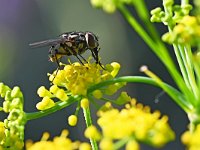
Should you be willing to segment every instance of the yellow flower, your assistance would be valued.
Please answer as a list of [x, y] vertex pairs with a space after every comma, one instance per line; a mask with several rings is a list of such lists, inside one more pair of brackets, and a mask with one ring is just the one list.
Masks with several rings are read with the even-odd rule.
[[97, 140], [98, 140], [102, 137], [101, 136], [99, 132], [95, 126], [92, 125], [90, 126], [86, 129], [84, 135], [85, 133], [85, 137], [90, 138]]
[[45, 97], [46, 96], [51, 97], [51, 93], [43, 86], [41, 86], [38, 90], [37, 92], [40, 97]]
[[159, 147], [174, 139], [174, 132], [172, 131], [167, 123], [167, 117], [163, 116], [165, 117], [160, 118], [160, 113], [158, 112], [151, 113], [149, 110], [149, 107], [144, 107], [144, 106], [140, 104], [136, 104], [133, 102], [134, 105], [126, 105], [126, 108], [125, 108], [120, 111], [117, 109], [113, 108], [103, 112], [103, 110], [100, 114], [100, 118], [98, 119], [98, 123], [102, 130], [103, 134], [102, 136], [105, 138], [116, 140], [124, 139], [125, 138], [134, 136], [136, 140], [146, 142], [144, 141], [148, 141], [150, 144], [156, 146], [154, 147]]
[[4, 123], [2, 122], [0, 122], [0, 144], [3, 139], [4, 139], [5, 135], [4, 131], [5, 131]]
[[173, 28], [172, 32], [169, 32], [163, 35], [162, 39], [167, 42], [170, 43], [179, 42], [177, 43], [186, 44], [191, 44], [193, 46], [198, 46], [198, 42], [200, 38], [200, 23], [197, 18], [198, 17], [192, 16], [187, 15], [183, 17], [177, 23], [177, 25]]
[[63, 130], [60, 136], [54, 137], [52, 141], [48, 141], [49, 135], [48, 133], [44, 133], [42, 138], [40, 139], [42, 140], [35, 143], [34, 143], [31, 141], [30, 140], [26, 142], [26, 149], [29, 150], [67, 150], [78, 150], [76, 149], [83, 150], [91, 150], [90, 145], [87, 143], [81, 143], [77, 141], [73, 141], [66, 136], [68, 136], [68, 132], [67, 130]]
[[183, 143], [187, 146], [188, 150], [199, 150], [200, 146], [200, 139], [199, 141], [200, 137], [200, 123], [198, 126], [197, 124], [195, 131], [193, 132], [186, 131], [182, 136], [181, 139]]
[[[89, 63], [82, 65], [79, 63], [77, 62], [69, 65], [61, 64], [64, 65], [64, 69], [63, 70], [59, 70], [53, 81], [53, 85], [54, 84], [50, 89], [51, 93], [55, 94], [58, 90], [57, 87], [60, 86], [65, 88], [69, 91], [70, 91], [72, 95], [81, 95], [86, 96], [87, 94], [87, 89], [91, 86], [106, 80], [111, 79], [116, 76], [120, 68], [120, 65], [117, 63], [111, 63], [112, 69], [108, 70], [103, 70], [98, 64], [94, 63]], [[112, 90], [107, 90], [112, 92], [110, 93], [114, 93], [117, 89], [118, 88], [114, 88], [115, 90], [113, 91], [113, 87], [111, 84]], [[39, 95], [45, 95], [46, 93], [46, 91], [44, 93]]]
[[[102, 68], [102, 67], [95, 63], [91, 63], [89, 62], [83, 65], [77, 62], [76, 62], [72, 64], [61, 64], [64, 68], [60, 70], [55, 70], [52, 74], [48, 75], [50, 76], [49, 79], [53, 84], [49, 89], [47, 89], [43, 86], [40, 87], [37, 92], [40, 97], [43, 97], [43, 100], [36, 105], [37, 109], [42, 110], [44, 110], [50, 108], [55, 105], [54, 98], [57, 98], [62, 101], [66, 101], [68, 100], [70, 96], [80, 95], [84, 97], [87, 97], [88, 91], [89, 88], [99, 83], [107, 80], [112, 79], [116, 76], [119, 71], [121, 65], [116, 62], [111, 63], [106, 65], [105, 69]], [[102, 98], [104, 94], [111, 95], [115, 93], [116, 91], [127, 84], [122, 82], [123, 83], [114, 83], [110, 85], [109, 85], [103, 89], [98, 89], [93, 91], [91, 94], [98, 99]]]
[[81, 143], [83, 144], [80, 144], [79, 150], [91, 150], [91, 148], [90, 144], [86, 143]]
[[37, 103], [36, 108], [39, 110], [45, 110], [50, 108], [54, 106], [55, 104], [53, 100], [46, 96], [46, 97], [43, 98], [41, 102]]
[[103, 150], [114, 150], [114, 148], [112, 140], [108, 138], [105, 138], [101, 140], [100, 145], [100, 149]]
[[72, 115], [68, 117], [68, 123], [70, 126], [74, 126], [78, 123], [77, 122], [78, 119], [76, 115]]
[[84, 109], [88, 108], [89, 104], [89, 100], [87, 98], [83, 98], [81, 101], [81, 107]]
[[96, 91], [92, 91], [94, 92], [92, 93], [95, 98], [100, 99], [102, 98], [103, 94], [101, 91], [102, 90], [94, 90]]
[[139, 144], [134, 140], [129, 141], [126, 145], [126, 150], [139, 150], [140, 148], [139, 149]]

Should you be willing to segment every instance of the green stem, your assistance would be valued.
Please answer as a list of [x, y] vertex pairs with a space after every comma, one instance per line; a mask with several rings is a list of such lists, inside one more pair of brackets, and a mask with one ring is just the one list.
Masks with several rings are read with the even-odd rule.
[[[125, 77], [121, 77], [108, 80], [105, 81], [95, 85], [88, 89], [88, 94], [93, 92], [94, 90], [99, 89], [105, 86], [119, 82], [129, 82], [142, 83], [149, 84], [155, 86], [160, 87], [160, 86], [156, 81], [152, 79], [147, 77], [135, 76], [123, 76]], [[176, 89], [165, 83], [162, 84], [162, 86], [166, 89], [164, 89], [167, 94], [182, 108], [185, 112], [191, 112], [189, 111], [193, 110], [193, 106], [189, 103], [186, 100], [183, 94], [176, 90]]]
[[[177, 56], [178, 57], [179, 57], [182, 59], [182, 63], [180, 67], [182, 73], [185, 81], [185, 83], [189, 91], [189, 92], [184, 94], [186, 95], [188, 101], [192, 104], [195, 105], [195, 99], [199, 98], [198, 97], [198, 89], [195, 78], [194, 73], [193, 66], [191, 61], [192, 57], [191, 49], [192, 48], [188, 47], [178, 44], [173, 44], [174, 50]], [[179, 59], [177, 57], [177, 60]], [[184, 67], [184, 71], [183, 69]]]
[[31, 120], [43, 117], [53, 113], [66, 107], [74, 103], [75, 102], [80, 101], [81, 97], [82, 96], [72, 96], [66, 101], [61, 101], [57, 102], [55, 106], [46, 110], [37, 112], [27, 113], [26, 114], [26, 118], [28, 120], [26, 121]]
[[157, 50], [158, 47], [157, 46], [151, 38], [141, 26], [137, 21], [130, 13], [123, 5], [118, 5], [118, 8], [124, 16], [125, 18], [128, 22], [135, 30], [142, 38], [147, 44], [151, 49], [155, 50], [155, 52], [158, 56], [159, 55], [161, 54], [159, 50]]
[[137, 1], [133, 0], [133, 2], [132, 2], [139, 17], [143, 22], [144, 24], [144, 26], [148, 31], [151, 37], [153, 37], [154, 40], [159, 41], [160, 39], [160, 38], [156, 29], [152, 23], [150, 22], [150, 18], [148, 9], [144, 1], [145, 0], [141, 0]]
[[191, 48], [189, 45], [186, 45], [184, 49], [186, 56], [186, 60], [187, 64], [186, 62], [186, 67], [188, 70], [188, 74], [190, 83], [196, 100], [197, 98], [198, 100], [199, 94], [199, 89], [198, 89], [195, 77], [194, 69], [194, 65], [192, 61], [193, 60], [193, 56]]
[[186, 70], [183, 60], [183, 58], [181, 56], [181, 52], [180, 52], [178, 47], [176, 46], [178, 45], [173, 44], [174, 51], [179, 65], [181, 73], [182, 73], [184, 81], [185, 81], [187, 87], [188, 86], [189, 87], [190, 86], [189, 81]]
[[[83, 108], [84, 118], [85, 118], [86, 126], [88, 127], [92, 125], [92, 121], [90, 111], [89, 105], [88, 108], [84, 109], [86, 108]], [[90, 141], [92, 148], [92, 150], [98, 150], [98, 146], [96, 140], [95, 140], [91, 138], [90, 137]]]

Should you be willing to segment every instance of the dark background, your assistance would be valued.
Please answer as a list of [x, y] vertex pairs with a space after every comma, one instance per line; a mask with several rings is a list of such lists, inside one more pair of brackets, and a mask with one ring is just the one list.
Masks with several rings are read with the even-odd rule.
[[[173, 82], [169, 76], [163, 65], [143, 41], [126, 22], [119, 12], [112, 14], [107, 14], [100, 10], [92, 8], [89, 1], [77, 0], [61, 0], [55, 1], [51, 0], [33, 0], [29, 1], [23, 0], [1, 0], [0, 5], [0, 80], [11, 87], [16, 85], [20, 86], [25, 98], [25, 111], [28, 112], [36, 111], [35, 104], [41, 100], [36, 94], [37, 88], [43, 85], [50, 87], [49, 82], [46, 74], [56, 69], [56, 64], [52, 63], [48, 61], [48, 47], [37, 49], [31, 49], [27, 44], [34, 42], [55, 37], [63, 32], [72, 31], [92, 31], [98, 35], [101, 49], [100, 54], [103, 64], [109, 63], [116, 61], [120, 63], [122, 67], [120, 72], [120, 76], [125, 75], [144, 75], [139, 72], [140, 66], [146, 64], [155, 73], [161, 77], [164, 81], [173, 85]], [[158, 103], [154, 102], [156, 97], [162, 90], [148, 85], [136, 84], [129, 84], [128, 89], [129, 95], [136, 98], [140, 102], [146, 105], [150, 105], [153, 110], [160, 110], [162, 114], [168, 114], [170, 124], [176, 133], [176, 141], [170, 143], [162, 150], [175, 149], [179, 150], [184, 148], [180, 142], [180, 136], [187, 128], [188, 121], [186, 115], [168, 96], [164, 95], [160, 97]], [[64, 109], [49, 116], [28, 122], [25, 134], [26, 139], [39, 140], [43, 131], [49, 131], [52, 136], [59, 135], [62, 129], [66, 128], [70, 130], [70, 137], [74, 140], [78, 139], [83, 141], [83, 129], [85, 125], [82, 112], [80, 112], [80, 118], [77, 127], [69, 127], [67, 124], [67, 117], [75, 112], [75, 106]], [[147, 0], [149, 10], [162, 5], [162, 1]], [[156, 24], [161, 36], [166, 31], [166, 27]], [[153, 150], [154, 148], [142, 145], [142, 150]], [[74, 62], [74, 56], [69, 58]], [[91, 55], [88, 51], [85, 55]], [[169, 49], [173, 56], [173, 51]]]

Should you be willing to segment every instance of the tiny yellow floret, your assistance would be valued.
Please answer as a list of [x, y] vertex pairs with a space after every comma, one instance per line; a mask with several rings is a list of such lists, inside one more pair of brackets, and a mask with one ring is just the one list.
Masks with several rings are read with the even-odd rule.
[[69, 98], [68, 97], [64, 90], [63, 89], [59, 89], [55, 94], [57, 98], [61, 100], [61, 101], [65, 101]]
[[95, 98], [100, 99], [102, 98], [103, 94], [101, 91], [102, 90], [94, 90], [96, 91], [92, 91], [94, 92], [92, 93]]
[[53, 100], [46, 96], [46, 97], [43, 98], [42, 101], [36, 104], [36, 108], [39, 110], [45, 110], [50, 108], [54, 106], [55, 104], [55, 102]]
[[101, 150], [113, 150], [114, 148], [114, 146], [112, 140], [107, 138], [103, 138], [105, 139], [102, 139], [99, 146]]
[[120, 67], [121, 67], [119, 63], [115, 62], [113, 62], [112, 64], [111, 62], [111, 67], [112, 65], [114, 69], [113, 70], [111, 73], [111, 74], [114, 78], [118, 73], [120, 69]]
[[4, 131], [5, 131], [4, 123], [2, 122], [0, 122], [0, 144], [3, 139], [4, 139], [5, 135]]
[[68, 117], [68, 124], [71, 126], [76, 126], [77, 122], [78, 119], [76, 115], [72, 115]]
[[50, 90], [51, 93], [55, 94], [59, 89], [57, 85], [52, 85], [49, 90]]
[[134, 140], [129, 141], [126, 145], [126, 150], [139, 150], [140, 149], [139, 144]]
[[81, 143], [79, 147], [79, 150], [91, 150], [91, 148], [90, 144], [86, 143]]
[[83, 109], [87, 109], [89, 105], [89, 100], [87, 98], [83, 98], [81, 101], [81, 106]]
[[101, 136], [99, 132], [95, 126], [92, 125], [90, 126], [86, 129], [84, 133], [85, 137], [90, 138], [97, 140], [100, 140]]
[[51, 93], [43, 86], [42, 85], [39, 89], [38, 87], [37, 94], [41, 97], [45, 97], [46, 96], [51, 97]]

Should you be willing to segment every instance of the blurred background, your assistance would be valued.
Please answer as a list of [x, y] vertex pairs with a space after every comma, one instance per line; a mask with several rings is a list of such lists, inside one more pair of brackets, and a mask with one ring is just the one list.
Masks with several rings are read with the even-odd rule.
[[[92, 8], [89, 1], [77, 0], [60, 0], [56, 1], [42, 0], [33, 0], [29, 1], [23, 0], [16, 0], [10, 1], [6, 0], [2, 0], [0, 8], [0, 80], [11, 87], [18, 85], [24, 93], [25, 103], [25, 111], [28, 112], [36, 111], [35, 105], [41, 100], [36, 94], [37, 88], [43, 85], [49, 88], [50, 84], [47, 77], [47, 73], [50, 73], [57, 68], [56, 64], [52, 63], [48, 61], [48, 51], [49, 47], [45, 47], [36, 49], [31, 49], [28, 44], [34, 42], [53, 38], [64, 32], [73, 31], [91, 31], [99, 37], [101, 52], [100, 50], [101, 62], [104, 64], [116, 61], [120, 63], [122, 67], [119, 75], [144, 75], [138, 71], [140, 66], [145, 64], [155, 73], [161, 77], [164, 81], [173, 85], [173, 82], [162, 64], [143, 41], [125, 21], [119, 12], [111, 15], [99, 10]], [[168, 115], [170, 124], [175, 131], [177, 136], [176, 141], [170, 143], [162, 150], [173, 149], [184, 149], [179, 138], [181, 134], [185, 131], [188, 123], [187, 117], [166, 94], [162, 96], [156, 102], [156, 98], [162, 90], [148, 85], [136, 84], [129, 84], [128, 88], [126, 88], [131, 96], [137, 98], [138, 101], [151, 106], [152, 110], [160, 110], [162, 114]], [[82, 113], [80, 111], [80, 119], [77, 127], [69, 127], [67, 124], [67, 117], [75, 112], [75, 106], [64, 109], [49, 116], [36, 120], [31, 121], [26, 125], [25, 138], [28, 139], [39, 140], [43, 131], [48, 131], [54, 136], [59, 135], [62, 129], [66, 128], [70, 130], [70, 137], [74, 140], [86, 140], [83, 136], [83, 129], [85, 125]], [[149, 10], [162, 5], [162, 1], [146, 0]], [[166, 28], [159, 24], [155, 24], [159, 31], [160, 35], [166, 31]], [[153, 150], [154, 148], [142, 145], [142, 150]], [[73, 56], [69, 58], [73, 61], [77, 61]], [[83, 55], [90, 55], [89, 51]], [[0, 114], [1, 120], [4, 116]], [[68, 59], [63, 60], [67, 62]], [[172, 56], [173, 51], [171, 50]]]

